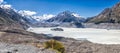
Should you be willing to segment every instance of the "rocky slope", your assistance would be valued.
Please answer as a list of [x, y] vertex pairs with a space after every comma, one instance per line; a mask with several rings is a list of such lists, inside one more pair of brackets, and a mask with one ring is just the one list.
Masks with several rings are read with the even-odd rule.
[[87, 19], [85, 23], [83, 23], [84, 27], [87, 28], [96, 28], [109, 29], [120, 29], [120, 23], [119, 25], [120, 21], [120, 2], [118, 3], [111, 8], [107, 8], [105, 9], [99, 14], [98, 15]]
[[[27, 28], [30, 23], [27, 19], [16, 12], [11, 8], [5, 9], [7, 8], [0, 7], [0, 13], [1, 11], [0, 16], [0, 22], [1, 26], [0, 27], [5, 26], [8, 27], [6, 26], [10, 26], [14, 28], [15, 27], [23, 29]], [[4, 27], [4, 28], [5, 28], [6, 27]]]
[[92, 18], [87, 20], [88, 23], [97, 23], [95, 24], [104, 23], [120, 23], [120, 2], [118, 3], [111, 8], [107, 8], [104, 10], [102, 11], [104, 12], [102, 12], [98, 15], [94, 17], [92, 17]]
[[30, 32], [24, 31], [26, 30], [12, 29], [6, 29], [8, 30], [3, 29], [5, 30], [0, 30], [0, 53], [18, 53], [16, 52], [21, 53], [56, 53], [56, 52], [52, 50], [44, 49], [43, 42], [47, 41], [48, 39], [46, 35], [44, 34], [37, 34]]

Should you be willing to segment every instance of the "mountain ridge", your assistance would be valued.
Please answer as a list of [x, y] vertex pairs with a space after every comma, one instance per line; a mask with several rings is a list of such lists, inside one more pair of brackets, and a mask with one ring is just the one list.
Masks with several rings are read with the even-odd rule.
[[120, 23], [120, 14], [119, 16], [120, 10], [120, 2], [118, 2], [118, 3], [113, 6], [114, 7], [104, 9], [101, 13], [96, 16], [93, 17], [86, 21], [88, 23]]
[[[0, 16], [0, 22], [1, 26], [7, 26], [5, 27], [4, 28], [8, 27], [6, 28], [10, 28], [9, 27], [11, 28], [15, 28], [18, 29], [16, 28], [27, 29], [25, 28], [29, 27], [29, 22], [25, 20], [27, 19], [16, 12], [11, 8], [6, 8], [8, 9], [0, 7], [0, 13], [1, 11]], [[10, 26], [11, 26], [11, 27], [10, 27]]]

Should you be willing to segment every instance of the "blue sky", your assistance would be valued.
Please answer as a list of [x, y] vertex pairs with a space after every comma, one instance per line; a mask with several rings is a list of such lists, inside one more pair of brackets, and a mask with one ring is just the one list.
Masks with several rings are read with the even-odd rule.
[[75, 12], [81, 15], [81, 16], [88, 17], [94, 16], [98, 14], [104, 9], [110, 7], [111, 7], [115, 4], [118, 3], [119, 0], [3, 0], [9, 4], [11, 4], [13, 8], [17, 9], [18, 10], [27, 10], [34, 11], [38, 13], [38, 15], [47, 14], [55, 14], [55, 15], [63, 11], [68, 10], [72, 12]]

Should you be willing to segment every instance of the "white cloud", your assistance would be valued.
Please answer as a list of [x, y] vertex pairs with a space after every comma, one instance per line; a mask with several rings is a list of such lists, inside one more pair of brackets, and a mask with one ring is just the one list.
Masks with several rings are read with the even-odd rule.
[[18, 10], [14, 9], [12, 9], [16, 12], [18, 12]]
[[3, 5], [5, 4], [1, 5], [0, 6], [0, 7], [6, 9], [10, 9], [12, 6], [8, 4]]
[[36, 12], [27, 10], [21, 10], [17, 12], [24, 16], [31, 16], [37, 14]]
[[71, 14], [74, 15], [76, 17], [82, 17], [78, 14], [74, 13]]
[[0, 0], [0, 4], [3, 3], [4, 0]]
[[33, 18], [37, 20], [37, 21], [50, 19], [50, 18], [55, 17], [55, 15], [49, 14], [45, 14], [41, 16], [33, 16]]

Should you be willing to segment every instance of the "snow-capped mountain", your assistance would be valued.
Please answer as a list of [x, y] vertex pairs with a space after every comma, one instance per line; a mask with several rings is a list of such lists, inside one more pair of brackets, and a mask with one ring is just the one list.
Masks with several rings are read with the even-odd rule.
[[[12, 8], [12, 6], [11, 5], [2, 3], [1, 5], [0, 3], [1, 13], [4, 11], [4, 13], [6, 13], [14, 17], [11, 17], [12, 18], [16, 20], [17, 19], [19, 18], [17, 18], [14, 16], [19, 15], [20, 18], [20, 16], [23, 17], [18, 20], [22, 21], [20, 22], [26, 22], [30, 24], [35, 22], [36, 20], [32, 18], [26, 14], [25, 13], [24, 11], [17, 11], [16, 9]], [[30, 14], [29, 11], [28, 13]]]
[[80, 16], [79, 14], [68, 11], [65, 11], [58, 14], [58, 15], [52, 18], [47, 20], [49, 22], [61, 22], [59, 23], [66, 22], [74, 22], [72, 23], [76, 22], [79, 23], [84, 21], [85, 19]]
[[33, 18], [33, 15], [37, 13], [35, 12], [25, 10], [21, 10], [17, 12], [19, 13], [19, 14], [24, 17], [27, 22], [28, 20], [28, 22], [33, 24], [37, 22], [37, 20]]
[[11, 9], [11, 5], [5, 4], [0, 4], [0, 7], [4, 9]]
[[48, 14], [44, 14], [40, 16], [41, 15], [36, 15], [37, 13], [33, 11], [25, 10], [21, 10], [17, 12], [19, 13], [19, 14], [27, 18], [28, 20], [29, 21], [34, 23], [39, 22], [44, 22], [44, 20], [47, 20], [55, 16], [56, 15]]
[[82, 27], [83, 27], [81, 23], [85, 21], [86, 20], [79, 15], [79, 14], [73, 12], [67, 11], [63, 11], [65, 12], [62, 12], [55, 16], [48, 19], [44, 20], [44, 22], [40, 22], [35, 24], [39, 27], [54, 27], [58, 26], [65, 27], [79, 27], [77, 28]]

